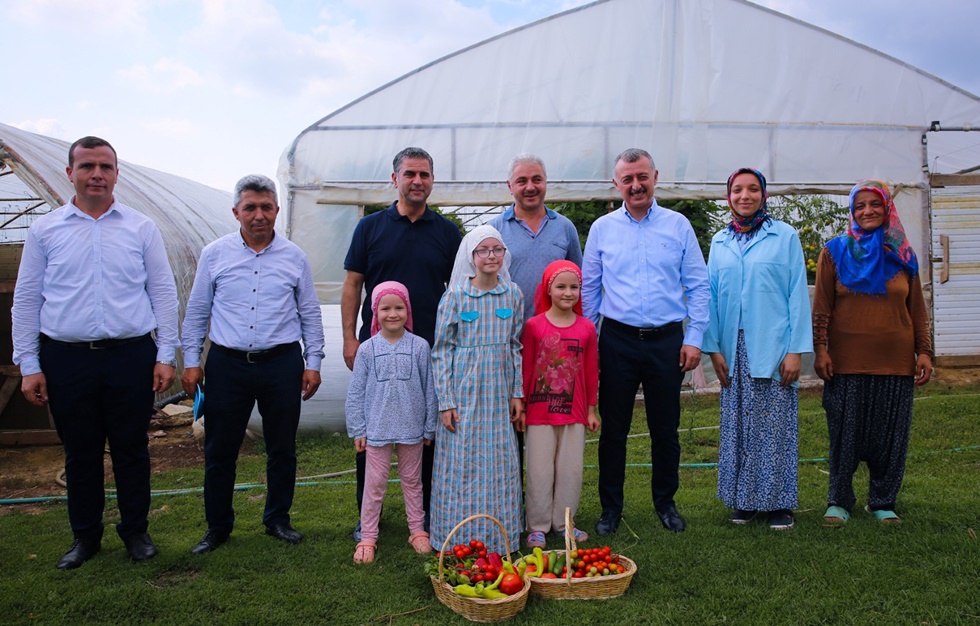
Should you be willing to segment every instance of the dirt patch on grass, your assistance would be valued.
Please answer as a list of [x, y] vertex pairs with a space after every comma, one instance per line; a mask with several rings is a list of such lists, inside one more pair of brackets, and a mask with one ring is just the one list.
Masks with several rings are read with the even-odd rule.
[[[61, 445], [11, 448], [0, 448], [0, 499], [19, 499], [66, 495], [66, 488], [57, 482], [59, 474], [64, 470], [64, 453]], [[183, 468], [204, 467], [203, 442], [199, 443], [192, 434], [192, 417], [185, 415], [153, 418], [148, 431], [152, 475]], [[17, 511], [28, 512], [44, 510], [47, 504], [18, 504]], [[108, 452], [105, 456], [105, 478], [107, 482], [114, 482], [111, 459]], [[246, 437], [242, 450], [242, 454], [248, 454], [256, 445]], [[0, 506], [0, 516], [10, 512], [12, 506]]]

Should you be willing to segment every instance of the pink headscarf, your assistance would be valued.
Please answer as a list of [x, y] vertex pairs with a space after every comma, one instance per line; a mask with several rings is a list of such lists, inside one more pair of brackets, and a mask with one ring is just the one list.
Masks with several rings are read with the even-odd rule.
[[[534, 300], [535, 307], [534, 314], [538, 315], [547, 311], [552, 307], [552, 301], [549, 293], [556, 276], [563, 272], [570, 272], [576, 275], [581, 286], [582, 278], [581, 270], [575, 263], [565, 260], [559, 260], [551, 263], [546, 267], [543, 273], [542, 280], [537, 287]], [[573, 311], [579, 316], [583, 315], [581, 299], [580, 297], [573, 307]]]
[[372, 312], [371, 333], [372, 336], [376, 335], [381, 329], [380, 323], [378, 319], [378, 310], [380, 299], [386, 295], [394, 294], [400, 297], [405, 304], [407, 311], [406, 329], [411, 332], [413, 327], [413, 318], [411, 305], [407, 288], [402, 283], [395, 281], [385, 281], [377, 285], [372, 292], [372, 301], [371, 308]]

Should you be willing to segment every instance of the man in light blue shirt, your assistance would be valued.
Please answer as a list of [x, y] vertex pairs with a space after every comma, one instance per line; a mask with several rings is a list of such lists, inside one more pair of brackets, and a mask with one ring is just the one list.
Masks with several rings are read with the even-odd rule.
[[547, 177], [543, 161], [539, 157], [529, 154], [522, 154], [513, 158], [510, 164], [507, 186], [515, 202], [501, 214], [487, 222], [500, 232], [513, 260], [510, 269], [512, 280], [517, 283], [524, 295], [525, 321], [534, 315], [534, 294], [545, 268], [552, 262], [558, 260], [569, 260], [581, 267], [582, 263], [581, 245], [576, 228], [570, 220], [547, 207], [544, 202], [547, 189]]
[[658, 206], [653, 196], [658, 175], [649, 152], [635, 148], [624, 151], [616, 158], [613, 182], [624, 200], [622, 208], [598, 218], [592, 225], [585, 247], [582, 290], [583, 311], [599, 328], [600, 380], [598, 409], [602, 420], [599, 448], [599, 493], [603, 511], [596, 528], [599, 536], [616, 532], [622, 515], [626, 448], [637, 391], [642, 382], [651, 441], [653, 502], [665, 530], [682, 533], [687, 525], [675, 507], [674, 496], [678, 488], [680, 388], [685, 373], [700, 364], [702, 338], [708, 326], [709, 287], [705, 262], [692, 226], [683, 215]]
[[175, 284], [160, 232], [150, 219], [115, 200], [113, 193], [119, 172], [115, 150], [104, 139], [89, 136], [78, 140], [69, 149], [67, 174], [76, 192], [69, 203], [36, 220], [28, 231], [16, 285], [12, 313], [13, 358], [23, 376], [22, 391], [28, 401], [39, 406], [48, 405], [64, 447], [69, 519], [75, 541], [56, 567], [64, 570], [78, 568], [99, 551], [103, 534], [104, 486], [104, 448], [108, 439], [121, 519], [116, 529], [134, 562], [151, 558], [158, 553], [147, 531], [150, 500], [150, 466], [147, 432], [155, 394], [169, 389], [175, 378], [178, 308]]
[[200, 362], [209, 319], [211, 347], [207, 362], [205, 449], [205, 508], [208, 530], [192, 551], [195, 555], [210, 552], [227, 541], [234, 525], [233, 494], [238, 454], [253, 407], [257, 404], [261, 415], [267, 455], [267, 498], [263, 519], [267, 534], [287, 543], [297, 544], [303, 536], [291, 526], [289, 513], [294, 493], [296, 470], [295, 439], [299, 421], [301, 400], [309, 400], [319, 387], [324, 340], [320, 308], [308, 259], [303, 250], [273, 230], [279, 209], [274, 181], [265, 176], [246, 176], [236, 183], [233, 212], [242, 227], [203, 248], [184, 319], [182, 340], [185, 362], [182, 385], [191, 395], [206, 376]]

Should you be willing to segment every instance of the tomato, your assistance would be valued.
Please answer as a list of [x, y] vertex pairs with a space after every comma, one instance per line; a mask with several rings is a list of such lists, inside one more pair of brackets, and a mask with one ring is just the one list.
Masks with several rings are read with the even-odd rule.
[[485, 558], [487, 557], [487, 553], [486, 549], [480, 548], [477, 552], [477, 556], [480, 558]]
[[583, 578], [584, 576], [584, 574], [580, 571], [576, 571], [573, 575], [572, 577], [575, 578]]
[[481, 550], [485, 550], [486, 546], [485, 545], [482, 541], [475, 541], [475, 546], [472, 546], [474, 549], [479, 551]]
[[505, 574], [498, 587], [501, 592], [507, 595], [513, 595], [521, 591], [524, 586], [524, 582], [521, 577], [515, 574]]
[[550, 572], [547, 572], [541, 576], [541, 578], [548, 579], [556, 579], [557, 577], [556, 575]]

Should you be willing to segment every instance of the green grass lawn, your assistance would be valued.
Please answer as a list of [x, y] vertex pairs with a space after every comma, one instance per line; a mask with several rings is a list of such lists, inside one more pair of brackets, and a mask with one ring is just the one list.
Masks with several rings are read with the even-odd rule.
[[[715, 496], [717, 471], [709, 467], [683, 468], [677, 502], [689, 531], [676, 535], [662, 530], [651, 506], [649, 481], [649, 440], [638, 436], [629, 443], [625, 522], [606, 544], [636, 561], [639, 569], [624, 597], [605, 601], [551, 601], [532, 598], [512, 624], [980, 624], [980, 517], [980, 388], [929, 386], [917, 396], [909, 459], [898, 511], [906, 522], [896, 527], [881, 527], [859, 509], [844, 529], [825, 529], [820, 524], [825, 505], [826, 463], [804, 460], [799, 471], [800, 504], [794, 529], [776, 533], [760, 522], [737, 528], [726, 521], [728, 513]], [[239, 523], [230, 542], [212, 554], [196, 558], [188, 552], [204, 532], [202, 495], [190, 494], [154, 497], [150, 528], [161, 555], [140, 565], [131, 563], [110, 525], [101, 553], [77, 571], [60, 572], [54, 566], [70, 541], [65, 505], [54, 504], [38, 515], [16, 511], [0, 517], [0, 624], [456, 624], [465, 622], [436, 600], [419, 557], [411, 551], [399, 488], [389, 485], [376, 564], [356, 567], [351, 561], [354, 545], [348, 534], [356, 521], [352, 476], [313, 479], [297, 489], [292, 521], [307, 537], [299, 546], [286, 546], [262, 534], [263, 489], [240, 491], [234, 498]], [[353, 464], [353, 449], [346, 436], [308, 436], [300, 440], [300, 476], [309, 476], [349, 469]], [[820, 459], [827, 454], [826, 425], [817, 392], [800, 393], [800, 459]], [[597, 494], [596, 445], [586, 445], [585, 485], [577, 522], [591, 532], [600, 511]], [[710, 463], [717, 460], [717, 429], [682, 431], [683, 463]], [[682, 429], [718, 426], [717, 397], [686, 395], [683, 400]], [[155, 479], [155, 490], [202, 485], [202, 470], [181, 470]], [[240, 463], [239, 482], [261, 482], [264, 457], [248, 456]], [[863, 466], [854, 480], [861, 508], [867, 492], [867, 474]], [[644, 418], [634, 420], [634, 433], [645, 433]], [[108, 509], [107, 522], [117, 519], [116, 509]]]

